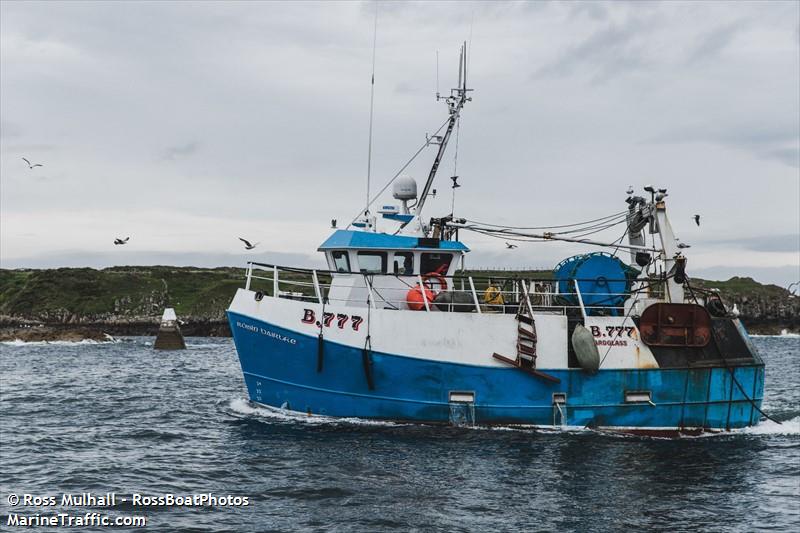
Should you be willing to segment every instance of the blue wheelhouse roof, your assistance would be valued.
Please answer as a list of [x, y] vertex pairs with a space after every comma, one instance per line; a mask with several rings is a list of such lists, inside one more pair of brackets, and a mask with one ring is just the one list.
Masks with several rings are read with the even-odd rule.
[[438, 242], [438, 247], [431, 244], [429, 239], [423, 239], [423, 245], [420, 245], [420, 239], [416, 237], [400, 235], [393, 235], [382, 233], [375, 233], [363, 231], [337, 230], [317, 249], [321, 251], [336, 249], [380, 249], [385, 250], [416, 249], [425, 250], [444, 250], [468, 252], [469, 248], [460, 242], [442, 240]]

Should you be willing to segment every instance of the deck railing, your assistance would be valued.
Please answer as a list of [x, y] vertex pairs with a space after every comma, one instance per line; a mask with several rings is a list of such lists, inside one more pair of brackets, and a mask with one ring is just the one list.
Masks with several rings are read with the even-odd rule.
[[[441, 311], [487, 313], [516, 313], [523, 304], [530, 313], [539, 312], [588, 316], [604, 314], [622, 315], [624, 308], [619, 304], [631, 296], [631, 292], [621, 293], [610, 293], [606, 291], [591, 292], [581, 288], [582, 282], [596, 282], [596, 280], [573, 280], [580, 283], [568, 283], [568, 291], [562, 292], [563, 285], [556, 280], [521, 276], [480, 276], [459, 274], [428, 279], [424, 276], [376, 273], [339, 272], [320, 269], [309, 269], [250, 262], [247, 267], [245, 288], [271, 296], [318, 303], [336, 303], [348, 306], [368, 306], [387, 309], [407, 309], [408, 292], [417, 290], [423, 312]], [[646, 281], [634, 281], [634, 290], [640, 297], [663, 298], [663, 284]], [[363, 284], [350, 285], [334, 284], [335, 277], [363, 277]], [[419, 290], [420, 285], [428, 286], [432, 291]], [[447, 292], [446, 298], [438, 297], [441, 292]], [[441, 287], [443, 279], [447, 290]], [[610, 282], [628, 280], [604, 280]]]

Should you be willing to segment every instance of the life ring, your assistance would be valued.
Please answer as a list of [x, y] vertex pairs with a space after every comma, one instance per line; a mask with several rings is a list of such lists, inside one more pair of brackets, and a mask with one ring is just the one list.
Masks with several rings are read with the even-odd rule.
[[[442, 275], [435, 272], [431, 272], [422, 276], [422, 286], [418, 283], [407, 292], [406, 303], [409, 309], [418, 311], [426, 308], [425, 302], [427, 299], [428, 307], [432, 305], [437, 295], [447, 289], [447, 284], [446, 279]], [[434, 281], [439, 284], [439, 289], [434, 293]]]
[[429, 282], [434, 279], [439, 285], [439, 289], [435, 292], [434, 296], [441, 292], [446, 291], [448, 287], [446, 279], [444, 276], [437, 272], [431, 272], [422, 276], [422, 280], [425, 285], [432, 291], [434, 290], [433, 284]]

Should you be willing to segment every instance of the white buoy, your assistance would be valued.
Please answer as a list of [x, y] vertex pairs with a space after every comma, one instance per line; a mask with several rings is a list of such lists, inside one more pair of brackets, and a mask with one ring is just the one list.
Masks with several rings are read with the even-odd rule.
[[154, 349], [170, 350], [185, 349], [186, 347], [184, 339], [180, 330], [176, 314], [173, 308], [165, 308], [163, 313], [159, 330], [156, 340], [154, 344]]

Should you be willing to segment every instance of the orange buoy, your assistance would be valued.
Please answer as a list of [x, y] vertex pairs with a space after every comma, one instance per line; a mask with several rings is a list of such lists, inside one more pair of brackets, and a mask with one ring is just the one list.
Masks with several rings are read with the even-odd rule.
[[[417, 284], [416, 286], [410, 289], [407, 293], [406, 302], [409, 309], [418, 311], [426, 308], [423, 298], [423, 289]], [[432, 290], [426, 287], [424, 289], [424, 298], [426, 298], [429, 306], [432, 305], [435, 296]]]
[[[447, 289], [447, 283], [445, 278], [441, 275], [435, 272], [431, 272], [422, 276], [422, 282], [424, 286], [424, 293], [430, 307], [438, 293]], [[407, 293], [406, 302], [409, 309], [414, 310], [421, 310], [425, 309], [425, 302], [423, 298], [423, 291], [418, 282], [415, 287], [411, 288]], [[434, 282], [439, 285], [439, 291], [433, 292]]]

